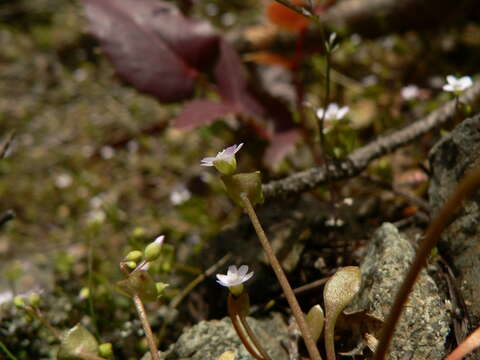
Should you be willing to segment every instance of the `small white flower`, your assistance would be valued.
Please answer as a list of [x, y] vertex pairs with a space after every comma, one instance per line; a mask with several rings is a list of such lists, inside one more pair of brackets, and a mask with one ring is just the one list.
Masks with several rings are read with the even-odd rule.
[[452, 75], [448, 75], [446, 78], [447, 82], [448, 83], [443, 86], [443, 90], [448, 92], [452, 92], [459, 93], [467, 89], [473, 85], [473, 82], [471, 78], [472, 77], [466, 76], [460, 78], [456, 78], [456, 77]]
[[348, 206], [352, 206], [354, 202], [353, 198], [349, 197], [343, 199], [343, 203]]
[[61, 189], [69, 187], [72, 183], [73, 181], [72, 177], [68, 174], [66, 173], [65, 173], [58, 175], [55, 179], [55, 186]]
[[330, 227], [341, 227], [343, 226], [345, 222], [341, 219], [339, 218], [335, 218], [334, 216], [330, 216], [325, 222], [325, 226]]
[[191, 198], [191, 194], [189, 190], [185, 187], [181, 186], [171, 192], [170, 197], [170, 202], [174, 205], [179, 205], [185, 202]]
[[227, 148], [218, 153], [215, 157], [207, 157], [202, 159], [201, 162], [201, 166], [214, 166], [214, 162], [218, 160], [228, 160], [232, 158], [242, 147], [243, 143], [238, 144], [240, 145], [234, 145]]
[[320, 119], [324, 116], [325, 121], [340, 120], [347, 114], [348, 110], [349, 112], [349, 107], [347, 106], [339, 107], [337, 103], [332, 103], [328, 105], [325, 115], [324, 114], [325, 110], [323, 108], [319, 108], [316, 113], [316, 116]]
[[225, 175], [230, 175], [234, 173], [237, 165], [235, 155], [242, 147], [243, 143], [231, 146], [225, 149], [220, 152], [214, 157], [207, 157], [201, 160], [201, 166], [214, 166], [221, 173]]
[[254, 272], [248, 273], [248, 265], [243, 265], [238, 268], [234, 265], [229, 266], [229, 267], [226, 275], [220, 274], [216, 275], [218, 283], [223, 286], [228, 287], [232, 287], [237, 286], [242, 284], [248, 280], [253, 276]]
[[419, 88], [415, 85], [409, 85], [407, 86], [402, 88], [401, 91], [401, 95], [404, 100], [412, 100], [418, 97], [420, 92]]

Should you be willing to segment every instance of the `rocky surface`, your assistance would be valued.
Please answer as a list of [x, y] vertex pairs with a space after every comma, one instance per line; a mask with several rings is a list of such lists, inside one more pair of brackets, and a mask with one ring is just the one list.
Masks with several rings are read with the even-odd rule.
[[[168, 351], [161, 353], [161, 360], [216, 360], [223, 355], [227, 358], [227, 353], [231, 354], [231, 358], [237, 360], [253, 360], [254, 358], [248, 353], [238, 337], [228, 317], [220, 320], [203, 321], [194, 326], [183, 333], [175, 344], [170, 347]], [[288, 355], [282, 346], [282, 342], [288, 340], [288, 334], [287, 327], [280, 314], [275, 314], [270, 318], [258, 320], [251, 318], [247, 319], [252, 328], [259, 338], [262, 344], [273, 359], [278, 360], [288, 360]], [[148, 352], [141, 360], [151, 360], [151, 356]]]
[[[410, 296], [408, 303], [399, 323], [387, 359], [398, 360], [408, 359], [412, 360], [441, 359], [446, 354], [445, 344], [446, 338], [449, 333], [450, 318], [438, 289], [432, 278], [423, 270]], [[362, 287], [358, 296], [348, 308], [347, 312], [365, 311], [383, 320], [388, 313], [407, 270], [414, 257], [414, 250], [411, 244], [400, 234], [395, 226], [389, 223], [384, 223], [375, 233], [368, 246], [367, 253], [361, 266], [362, 276]]]
[[[480, 192], [463, 203], [462, 210], [458, 212], [455, 219], [443, 233], [439, 245], [439, 250], [453, 268], [458, 280], [457, 284], [466, 304], [471, 326], [470, 330], [478, 326], [480, 319], [480, 302], [478, 301], [480, 293]], [[435, 145], [430, 154], [429, 159], [431, 164], [432, 174], [429, 190], [430, 202], [433, 212], [437, 212], [449, 196], [453, 192], [459, 181], [469, 170], [480, 165], [480, 114], [464, 121]]]

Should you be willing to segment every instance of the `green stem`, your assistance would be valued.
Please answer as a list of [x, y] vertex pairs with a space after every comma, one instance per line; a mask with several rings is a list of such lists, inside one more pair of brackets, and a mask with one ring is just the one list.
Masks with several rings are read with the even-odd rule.
[[97, 324], [97, 319], [93, 302], [94, 295], [93, 282], [93, 252], [92, 239], [92, 235], [89, 235], [88, 242], [88, 255], [87, 259], [88, 277], [88, 292], [89, 290], [88, 299], [88, 303], [90, 316], [92, 320], [92, 325], [97, 338], [98, 340], [100, 337], [99, 332]]
[[133, 300], [138, 314], [142, 324], [150, 351], [152, 360], [160, 360], [156, 346], [154, 337], [149, 323], [143, 303], [138, 294], [133, 295]]
[[480, 186], [480, 168], [475, 168], [469, 175], [464, 177], [455, 190], [443, 206], [438, 214], [433, 220], [428, 228], [425, 236], [418, 249], [414, 260], [398, 292], [389, 314], [384, 325], [377, 349], [375, 353], [374, 360], [384, 360], [397, 323], [401, 315], [409, 294], [415, 283], [417, 276], [426, 263], [428, 257], [438, 241], [442, 232], [450, 223], [453, 216], [460, 206], [463, 200], [471, 196]]
[[0, 340], [0, 347], [6, 354], [10, 359], [11, 360], [17, 360], [17, 359], [8, 349], [4, 343]]
[[254, 209], [248, 197], [244, 192], [240, 196], [244, 204], [244, 207], [254, 227], [258, 237], [266, 253], [268, 259], [276, 275], [295, 318], [303, 337], [309, 354], [312, 360], [320, 360], [322, 359], [311, 333], [307, 324], [303, 313], [285, 274], [262, 227]]

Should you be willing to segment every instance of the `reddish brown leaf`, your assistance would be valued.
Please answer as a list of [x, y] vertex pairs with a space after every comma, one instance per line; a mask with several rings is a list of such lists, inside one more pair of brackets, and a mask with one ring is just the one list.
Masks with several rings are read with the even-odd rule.
[[161, 1], [151, 0], [84, 0], [86, 15], [90, 23], [91, 32], [99, 39], [103, 50], [111, 60], [119, 76], [141, 91], [154, 95], [161, 101], [177, 101], [190, 97], [193, 93], [197, 71], [190, 65], [197, 65], [214, 51], [216, 43], [216, 37], [211, 29], [206, 24], [184, 18], [173, 6]]
[[[297, 13], [283, 5], [272, 0], [268, 5], [266, 9], [266, 14], [268, 19], [274, 24], [284, 29], [294, 32], [298, 32], [303, 30], [307, 27], [309, 23], [309, 19]], [[295, 0], [291, 2], [296, 5], [304, 5], [304, 0]]]
[[228, 114], [235, 113], [235, 107], [227, 103], [221, 103], [210, 100], [193, 100], [185, 105], [181, 113], [174, 121], [175, 127], [179, 128], [188, 129], [208, 124], [219, 118]]
[[215, 76], [219, 93], [225, 101], [234, 105], [238, 112], [247, 115], [257, 117], [261, 117], [263, 113], [263, 107], [248, 93], [247, 86], [247, 79], [246, 72], [240, 57], [233, 47], [225, 41], [220, 41], [220, 56], [215, 68]]

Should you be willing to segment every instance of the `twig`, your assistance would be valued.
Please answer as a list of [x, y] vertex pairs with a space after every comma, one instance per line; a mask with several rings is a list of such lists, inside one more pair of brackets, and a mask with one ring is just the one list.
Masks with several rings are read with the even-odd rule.
[[272, 360], [271, 358], [264, 348], [263, 348], [256, 335], [251, 328], [246, 319], [245, 316], [239, 314], [239, 318], [241, 322], [249, 337], [262, 356], [265, 360]]
[[133, 300], [143, 327], [145, 334], [149, 347], [152, 359], [153, 360], [160, 360], [156, 346], [153, 334], [149, 323], [143, 303], [138, 294], [133, 295]]
[[240, 195], [244, 205], [244, 207], [254, 227], [258, 237], [266, 253], [268, 259], [275, 273], [284, 293], [302, 334], [306, 346], [309, 354], [312, 360], [320, 360], [322, 359], [305, 319], [305, 317], [301, 309], [285, 274], [262, 227], [253, 207], [248, 197], [244, 192]]
[[[263, 186], [263, 192], [266, 199], [273, 198], [281, 198], [307, 191], [319, 186], [327, 182], [349, 178], [359, 174], [374, 160], [401, 147], [406, 145], [432, 130], [442, 125], [454, 115], [455, 109], [455, 101], [453, 100], [445, 104], [422, 119], [402, 129], [395, 131], [391, 134], [382, 136], [368, 144], [354, 151], [344, 159], [335, 164], [331, 162], [327, 165], [312, 168], [292, 175], [284, 179], [271, 182]], [[466, 104], [472, 104], [480, 95], [480, 81], [476, 81], [472, 87], [466, 91], [460, 97], [460, 101]], [[328, 179], [327, 177], [326, 166], [328, 166]]]
[[0, 216], [0, 228], [1, 228], [7, 223], [13, 219], [15, 218], [15, 214], [13, 210], [12, 211], [11, 209], [6, 211], [1, 215]]
[[170, 303], [169, 308], [175, 309], [192, 290], [207, 277], [212, 275], [215, 271], [226, 263], [232, 257], [232, 253], [228, 253], [224, 256], [213, 265], [209, 268], [203, 273], [199, 275], [192, 281], [177, 295], [173, 299]]
[[417, 277], [421, 270], [425, 266], [428, 256], [438, 241], [442, 232], [449, 224], [464, 199], [472, 195], [480, 186], [480, 168], [476, 168], [460, 182], [455, 191], [446, 202], [438, 214], [433, 220], [427, 230], [425, 237], [422, 241], [418, 249], [414, 260], [399, 290], [383, 328], [379, 344], [375, 353], [374, 360], [382, 360], [384, 359], [393, 335], [395, 327], [400, 317], [409, 294], [415, 283]]
[[0, 348], [6, 353], [9, 358], [9, 359], [13, 360], [17, 360], [17, 359], [9, 350], [4, 343], [0, 340]]
[[0, 159], [4, 158], [6, 155], [10, 147], [12, 142], [15, 135], [15, 131], [11, 131], [8, 135], [7, 138], [2, 146], [0, 150]]

